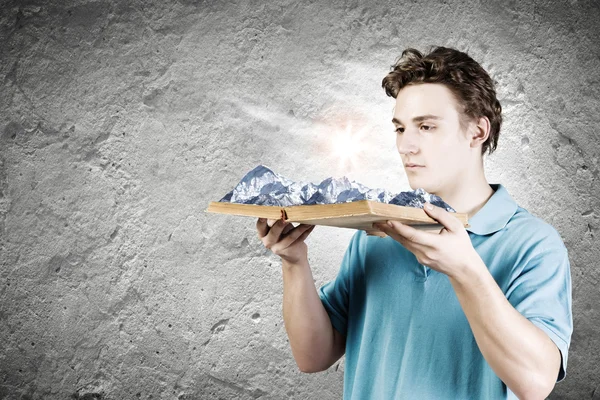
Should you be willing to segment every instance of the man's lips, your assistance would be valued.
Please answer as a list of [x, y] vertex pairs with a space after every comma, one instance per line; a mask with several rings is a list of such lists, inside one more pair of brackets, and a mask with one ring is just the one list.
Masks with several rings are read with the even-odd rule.
[[410, 168], [423, 167], [425, 166], [421, 165], [408, 163], [404, 165], [406, 166], [404, 167]]

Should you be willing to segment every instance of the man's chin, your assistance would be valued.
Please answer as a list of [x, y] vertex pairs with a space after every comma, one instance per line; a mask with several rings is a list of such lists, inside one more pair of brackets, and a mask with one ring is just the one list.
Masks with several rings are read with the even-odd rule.
[[420, 180], [416, 179], [409, 179], [408, 181], [409, 185], [412, 190], [417, 190], [415, 189], [421, 188], [425, 189], [423, 186], [424, 183]]
[[412, 190], [417, 190], [415, 189], [421, 188], [426, 191], [426, 192], [431, 194], [433, 189], [428, 183], [421, 180], [409, 180], [409, 186], [410, 186]]

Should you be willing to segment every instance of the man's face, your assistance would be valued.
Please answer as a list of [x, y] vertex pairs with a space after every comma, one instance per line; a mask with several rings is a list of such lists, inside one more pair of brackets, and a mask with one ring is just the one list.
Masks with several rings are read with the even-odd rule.
[[[402, 160], [410, 185], [412, 189], [422, 188], [430, 193], [444, 192], [456, 184], [465, 174], [471, 154], [470, 146], [465, 133], [461, 132], [459, 122], [459, 115], [456, 103], [449, 89], [444, 84], [429, 83], [405, 86], [397, 95], [393, 119], [396, 136], [396, 144]], [[413, 168], [408, 164], [420, 165]]]

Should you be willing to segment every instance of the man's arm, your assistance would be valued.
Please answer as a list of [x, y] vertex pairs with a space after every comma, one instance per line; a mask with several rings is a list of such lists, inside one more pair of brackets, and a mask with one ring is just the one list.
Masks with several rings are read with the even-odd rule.
[[[388, 225], [378, 222], [373, 226], [384, 231], [412, 252], [420, 263], [428, 266], [448, 276], [472, 330], [482, 355], [501, 380], [521, 399], [543, 399], [551, 392], [557, 380], [561, 362], [560, 351], [547, 333], [525, 317], [511, 303], [497, 284], [479, 255], [474, 249], [468, 234], [459, 220], [443, 209], [427, 204], [424, 208], [428, 215], [444, 225], [439, 234], [420, 231], [397, 221], [388, 221]], [[521, 281], [511, 293], [518, 303], [520, 295], [536, 298], [539, 290], [530, 289], [532, 283], [539, 279], [545, 290], [563, 290], [569, 282], [568, 274], [568, 259], [557, 241], [546, 249], [559, 249], [563, 257], [548, 257], [554, 265], [545, 265], [544, 270], [548, 276], [531, 280], [531, 268], [523, 277], [529, 274], [529, 282]], [[559, 306], [555, 299], [541, 296], [536, 300]], [[537, 314], [536, 307], [529, 303], [527, 315]], [[528, 294], [527, 290], [535, 290]]]
[[284, 323], [289, 339], [293, 355], [300, 370], [304, 372], [318, 372], [328, 368], [343, 355], [345, 347], [345, 337], [335, 330], [328, 314], [323, 305], [315, 287], [307, 256], [308, 248], [304, 242], [314, 227], [307, 224], [301, 224], [295, 227], [290, 223], [284, 221], [282, 210], [282, 218], [278, 220], [259, 218], [257, 222], [257, 234], [265, 246], [281, 257], [283, 278], [283, 311]]
[[517, 311], [509, 302], [481, 259], [478, 257], [473, 259], [471, 266], [466, 268], [459, 273], [449, 277], [458, 299], [467, 318], [479, 348], [488, 363], [501, 380], [521, 399], [545, 399], [555, 385], [561, 362], [560, 352], [555, 344], [545, 333]]
[[288, 335], [292, 352], [298, 366], [302, 372], [319, 372], [327, 369], [332, 365], [345, 353], [345, 337], [333, 328], [330, 318], [325, 309], [315, 287], [311, 270], [308, 261], [301, 264], [292, 264], [282, 261], [283, 281], [283, 315], [285, 327]]

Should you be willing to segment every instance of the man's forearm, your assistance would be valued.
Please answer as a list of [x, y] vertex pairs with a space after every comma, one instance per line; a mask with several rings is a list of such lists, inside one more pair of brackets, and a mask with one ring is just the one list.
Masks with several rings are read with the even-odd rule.
[[557, 372], [560, 365], [560, 354], [556, 346], [546, 334], [518, 312], [509, 302], [487, 269], [480, 257], [475, 257], [474, 263], [460, 274], [449, 278], [472, 330], [479, 348], [488, 363], [501, 380], [521, 399], [544, 399], [551, 392], [557, 377]]
[[313, 279], [312, 273], [309, 264], [293, 265], [283, 261], [282, 265], [283, 281], [283, 317], [293, 355], [300, 369], [305, 372], [311, 372], [328, 367], [329, 358], [333, 347], [333, 330], [330, 319], [318, 295]]

